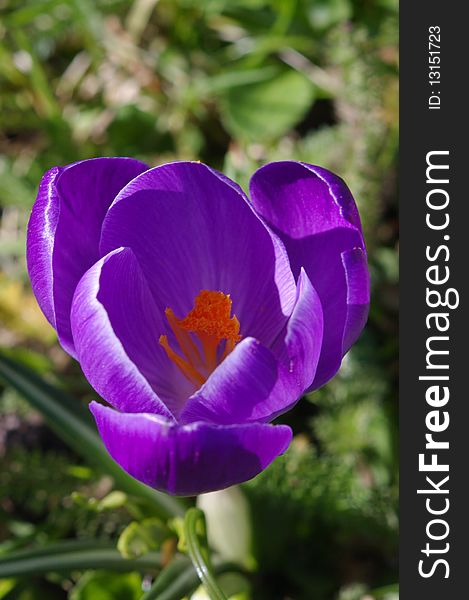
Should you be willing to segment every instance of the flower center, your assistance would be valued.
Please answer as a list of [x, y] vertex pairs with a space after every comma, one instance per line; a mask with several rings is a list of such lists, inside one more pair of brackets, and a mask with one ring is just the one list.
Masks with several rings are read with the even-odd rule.
[[166, 308], [165, 314], [179, 346], [183, 356], [175, 352], [170, 346], [166, 335], [161, 335], [159, 341], [169, 357], [177, 366], [186, 378], [198, 387], [204, 383], [210, 374], [234, 348], [241, 338], [239, 332], [240, 324], [236, 316], [231, 317], [232, 302], [230, 296], [218, 291], [203, 290], [196, 296], [194, 307], [183, 319], [178, 319], [170, 308]]

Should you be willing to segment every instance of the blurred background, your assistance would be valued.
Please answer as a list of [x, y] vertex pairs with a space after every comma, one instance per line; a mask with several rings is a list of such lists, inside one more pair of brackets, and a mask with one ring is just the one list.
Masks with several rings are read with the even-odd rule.
[[[281, 159], [301, 160], [331, 168], [347, 181], [360, 207], [369, 252], [373, 290], [370, 320], [362, 337], [344, 361], [340, 374], [323, 389], [302, 400], [282, 421], [293, 426], [296, 436], [288, 452], [264, 473], [241, 488], [249, 507], [253, 539], [249, 552], [250, 575], [233, 597], [269, 600], [391, 600], [397, 598], [397, 281], [397, 200], [396, 193], [397, 119], [397, 0], [58, 0], [0, 0], [0, 343], [2, 355], [31, 370], [84, 406], [94, 396], [76, 363], [62, 351], [32, 296], [25, 267], [25, 229], [39, 181], [46, 168], [96, 156], [133, 156], [153, 165], [177, 159], [198, 159], [228, 174], [245, 188], [251, 174], [263, 162]], [[142, 518], [128, 498], [112, 495], [112, 479], [87, 463], [47, 426], [40, 412], [0, 378], [0, 558], [13, 551], [71, 539], [114, 544], [134, 521]], [[0, 581], [0, 599], [133, 600], [141, 597], [142, 574], [77, 569], [66, 573], [25, 574]]]

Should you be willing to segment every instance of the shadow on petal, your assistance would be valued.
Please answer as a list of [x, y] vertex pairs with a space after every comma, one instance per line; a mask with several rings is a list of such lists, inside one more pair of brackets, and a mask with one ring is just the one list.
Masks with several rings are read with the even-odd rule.
[[251, 479], [268, 466], [276, 457], [287, 449], [292, 437], [291, 429], [283, 425], [270, 425], [255, 423], [241, 425], [221, 426], [200, 422], [183, 426], [171, 423], [162, 417], [141, 413], [121, 413], [94, 402], [89, 406], [96, 420], [99, 432], [109, 453], [118, 464], [133, 477], [150, 486], [174, 495], [190, 496], [222, 489]]

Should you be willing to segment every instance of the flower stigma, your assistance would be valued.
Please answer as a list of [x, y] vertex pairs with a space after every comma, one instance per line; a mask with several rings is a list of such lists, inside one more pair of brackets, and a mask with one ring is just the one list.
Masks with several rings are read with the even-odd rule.
[[231, 316], [232, 303], [230, 296], [218, 291], [202, 290], [195, 298], [194, 307], [183, 319], [179, 319], [169, 307], [165, 309], [165, 314], [183, 356], [175, 352], [170, 346], [166, 335], [161, 335], [159, 341], [171, 361], [175, 363], [186, 378], [198, 387], [204, 384], [210, 374], [228, 355], [242, 338], [239, 332], [240, 324], [236, 316]]

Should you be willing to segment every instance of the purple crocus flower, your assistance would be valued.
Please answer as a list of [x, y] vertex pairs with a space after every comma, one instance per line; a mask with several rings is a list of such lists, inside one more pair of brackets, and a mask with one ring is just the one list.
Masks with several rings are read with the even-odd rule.
[[356, 205], [343, 180], [323, 168], [289, 161], [268, 164], [257, 171], [251, 181], [251, 202], [234, 182], [200, 162], [177, 162], [150, 169], [139, 161], [123, 158], [98, 158], [52, 169], [43, 176], [28, 228], [27, 259], [33, 289], [42, 310], [54, 328], [64, 349], [79, 361], [89, 382], [111, 407], [94, 402], [90, 406], [109, 454], [131, 475], [149, 485], [172, 494], [192, 495], [226, 487], [253, 478], [288, 447], [292, 435], [290, 427], [268, 423], [293, 406], [304, 392], [319, 388], [337, 372], [342, 358], [360, 334], [368, 315], [369, 281], [365, 247]]

